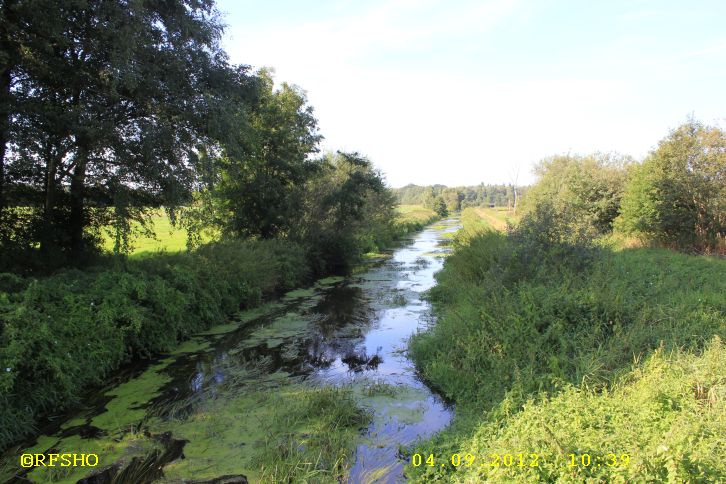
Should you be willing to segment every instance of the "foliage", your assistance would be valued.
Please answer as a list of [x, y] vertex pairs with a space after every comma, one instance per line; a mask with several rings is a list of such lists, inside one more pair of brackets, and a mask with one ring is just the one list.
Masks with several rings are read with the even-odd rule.
[[38, 416], [48, 411], [59, 411], [76, 402], [84, 388], [102, 382], [104, 377], [124, 362], [169, 350], [180, 341], [222, 320], [232, 312], [259, 304], [263, 297], [297, 286], [310, 276], [302, 247], [283, 241], [258, 241], [209, 244], [190, 254], [161, 255], [128, 261], [125, 269], [98, 268], [86, 271], [66, 270], [42, 280], [24, 280], [12, 275], [4, 276], [0, 301], [0, 419], [0, 447], [4, 447], [17, 438], [31, 432]]
[[[447, 187], [443, 185], [421, 186], [411, 184], [393, 190], [400, 204], [413, 204], [431, 206], [433, 199], [440, 196], [446, 205], [448, 211], [455, 212], [467, 207], [488, 206], [506, 206], [514, 203], [514, 187], [510, 185], [489, 185], [483, 184], [465, 187]], [[526, 187], [517, 187], [518, 196], [526, 192]]]
[[316, 174], [303, 188], [301, 211], [291, 230], [290, 237], [307, 247], [310, 260], [316, 265], [316, 273], [345, 272], [362, 253], [378, 250], [390, 244], [395, 237], [395, 200], [385, 184], [382, 176], [367, 159], [356, 153], [340, 153], [326, 155], [320, 163]]
[[613, 220], [619, 215], [620, 203], [626, 179], [626, 168], [632, 162], [630, 158], [616, 154], [604, 154], [597, 153], [587, 156], [555, 156], [542, 160], [534, 170], [538, 180], [527, 192], [522, 205], [523, 212], [536, 211], [540, 205], [548, 204], [558, 213], [568, 214], [570, 221], [577, 230], [593, 230], [600, 234], [609, 233], [612, 229]]
[[225, 146], [225, 154], [218, 159], [219, 181], [211, 188], [219, 211], [218, 220], [224, 233], [235, 236], [257, 236], [269, 238], [287, 233], [293, 221], [297, 218], [300, 201], [294, 187], [304, 184], [314, 173], [318, 166], [308, 157], [317, 151], [317, 145], [321, 137], [317, 133], [317, 122], [302, 90], [284, 83], [278, 90], [274, 90], [271, 72], [263, 70], [258, 73], [259, 84], [256, 103], [251, 107], [248, 117], [249, 128], [241, 147]]
[[437, 213], [438, 216], [443, 217], [447, 217], [449, 213], [449, 209], [447, 205], [442, 196], [438, 196], [433, 198], [429, 205], [432, 210]]
[[424, 377], [457, 404], [457, 420], [451, 429], [416, 448], [416, 452], [437, 454], [472, 453], [483, 459], [491, 453], [537, 452], [548, 455], [548, 464], [536, 470], [438, 467], [408, 468], [418, 480], [431, 480], [437, 476], [459, 481], [496, 480], [568, 479], [574, 476], [564, 461], [566, 452], [600, 454], [629, 452], [634, 458], [631, 467], [579, 469], [576, 476], [635, 481], [672, 477], [686, 480], [726, 476], [719, 437], [726, 431], [722, 395], [725, 352], [717, 338], [726, 338], [726, 264], [723, 260], [683, 255], [661, 249], [605, 250], [585, 231], [572, 230], [572, 224], [546, 204], [529, 213], [508, 235], [481, 229], [467, 239], [461, 239], [454, 254], [448, 258], [430, 295], [439, 318], [431, 329], [414, 337], [409, 348]]
[[637, 235], [671, 247], [709, 251], [726, 251], [726, 134], [718, 128], [706, 126], [691, 120], [670, 133], [649, 156], [642, 165], [634, 169], [629, 181], [618, 226], [625, 233]]
[[116, 248], [123, 252], [130, 219], [145, 225], [147, 208], [163, 204], [171, 208], [187, 201], [197, 178], [198, 145], [216, 143], [226, 138], [228, 124], [236, 122], [240, 104], [253, 85], [245, 67], [231, 67], [219, 45], [222, 28], [212, 2], [180, 0], [162, 3], [134, 2], [3, 2], [2, 26], [4, 55], [3, 84], [9, 107], [1, 124], [0, 211], [13, 210], [22, 216], [21, 225], [8, 223], [5, 213], [0, 228], [5, 250], [22, 250], [38, 247], [44, 265], [53, 268], [71, 263], [82, 264], [100, 245], [99, 229], [113, 223], [118, 232]]

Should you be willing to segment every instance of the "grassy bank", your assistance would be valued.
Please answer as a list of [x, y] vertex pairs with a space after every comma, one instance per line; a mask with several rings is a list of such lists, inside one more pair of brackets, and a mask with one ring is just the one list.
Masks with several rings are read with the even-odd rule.
[[[425, 457], [422, 465], [406, 470], [414, 479], [422, 481], [437, 477], [452, 481], [473, 482], [484, 480], [529, 482], [533, 480], [581, 482], [589, 478], [617, 482], [667, 481], [714, 481], [726, 478], [726, 442], [726, 346], [726, 260], [691, 256], [660, 249], [617, 250], [553, 241], [548, 227], [524, 227], [509, 236], [483, 228], [486, 224], [469, 212], [468, 235], [457, 238], [457, 252], [449, 257], [431, 296], [439, 320], [432, 329], [413, 338], [409, 349], [426, 379], [457, 404], [457, 416], [453, 427], [413, 450]], [[463, 456], [460, 466], [451, 465], [452, 453]], [[428, 454], [435, 454], [434, 467], [424, 462]], [[500, 457], [507, 454], [514, 456], [509, 467]], [[466, 453], [476, 457], [474, 465], [467, 466]], [[530, 453], [539, 455], [533, 466]]]
[[194, 333], [221, 322], [232, 312], [257, 305], [264, 297], [299, 285], [309, 278], [308, 267], [302, 247], [281, 241], [257, 241], [207, 245], [192, 253], [161, 255], [127, 262], [125, 267], [100, 267], [85, 271], [67, 270], [41, 280], [25, 279], [9, 274], [0, 275], [0, 312], [2, 324], [0, 340], [0, 448], [33, 431], [39, 415], [55, 414], [76, 403], [86, 387], [103, 381], [104, 377], [125, 362], [169, 350]]
[[495, 229], [501, 231], [506, 231], [508, 225], [514, 225], [519, 220], [519, 216], [512, 211], [504, 207], [487, 208], [483, 207], [477, 207], [472, 209], [478, 216], [489, 224]]
[[415, 232], [421, 230], [426, 226], [441, 218], [432, 210], [419, 205], [400, 205], [396, 208], [397, 218], [394, 224], [396, 228], [396, 233], [398, 237], [404, 236], [409, 233]]

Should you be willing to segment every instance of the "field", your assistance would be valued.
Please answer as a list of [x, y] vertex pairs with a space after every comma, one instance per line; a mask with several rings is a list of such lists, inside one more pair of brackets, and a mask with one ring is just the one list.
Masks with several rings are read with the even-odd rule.
[[[167, 214], [162, 210], [158, 210], [152, 216], [153, 226], [156, 236], [155, 238], [142, 236], [133, 239], [131, 255], [138, 256], [151, 254], [163, 251], [166, 252], [178, 252], [186, 250], [187, 233], [185, 229], [173, 226]], [[110, 252], [113, 250], [114, 240], [110, 234], [104, 232], [104, 248]]]
[[484, 220], [497, 230], [502, 231], [506, 231], [507, 227], [507, 224], [514, 224], [519, 220], [519, 216], [514, 214], [513, 212], [504, 207], [487, 208], [481, 207], [477, 207], [472, 210]]
[[[178, 252], [186, 250], [187, 233], [184, 228], [173, 226], [168, 216], [162, 209], [152, 215], [153, 225], [156, 237], [139, 236], [133, 240], [131, 255], [136, 256], [150, 255], [159, 252]], [[397, 221], [402, 224], [420, 225], [419, 229], [437, 218], [436, 214], [431, 210], [419, 205], [401, 205], [396, 208], [398, 215]], [[104, 248], [109, 252], [113, 250], [114, 240], [110, 234], [104, 232]], [[211, 240], [211, 236], [207, 236], [205, 240]]]

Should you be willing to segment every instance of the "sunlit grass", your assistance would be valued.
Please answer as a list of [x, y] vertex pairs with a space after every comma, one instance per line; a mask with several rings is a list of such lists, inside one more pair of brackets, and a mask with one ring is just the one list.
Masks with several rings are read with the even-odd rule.
[[436, 213], [432, 210], [419, 205], [400, 205], [396, 208], [399, 220], [406, 222], [410, 221], [415, 222], [427, 222], [436, 217]]
[[478, 207], [473, 209], [478, 216], [488, 223], [497, 230], [502, 231], [506, 231], [507, 227], [507, 224], [513, 225], [517, 223], [520, 217], [519, 215], [514, 213], [515, 212], [504, 207], [486, 208], [482, 207]]
[[[537, 252], [495, 230], [472, 208], [463, 212], [464, 227], [431, 295], [439, 316], [433, 329], [415, 336], [409, 349], [424, 377], [458, 405], [454, 426], [413, 450], [427, 457], [431, 452], [444, 461], [453, 454], [484, 456], [483, 465], [408, 468], [409, 475], [417, 482], [439, 480], [459, 482], [562, 482], [722, 482], [726, 476], [726, 442], [719, 436], [726, 435], [726, 351], [722, 343], [726, 335], [726, 261], [715, 257], [691, 256], [659, 248], [612, 249], [605, 245], [590, 253], [590, 264], [576, 264], [557, 247]], [[540, 454], [539, 467], [487, 466], [492, 454]], [[591, 466], [570, 466], [570, 453], [602, 458]], [[629, 465], [606, 465], [607, 454], [629, 454]]]
[[[167, 213], [164, 210], [160, 209], [154, 212], [151, 217], [153, 230], [155, 233], [155, 237], [150, 237], [142, 235], [135, 236], [131, 242], [132, 249], [131, 256], [141, 256], [148, 255], [160, 252], [181, 252], [187, 250], [187, 230], [177, 224], [176, 227], [171, 221]], [[104, 230], [103, 239], [104, 243], [103, 245], [104, 249], [110, 252], [114, 250], [114, 238], [112, 234]], [[202, 236], [204, 241], [211, 241], [212, 237], [207, 234]]]

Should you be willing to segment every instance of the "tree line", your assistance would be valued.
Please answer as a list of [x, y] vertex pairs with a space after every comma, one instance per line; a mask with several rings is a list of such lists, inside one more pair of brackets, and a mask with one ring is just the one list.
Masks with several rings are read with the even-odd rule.
[[[317, 155], [321, 137], [312, 108], [301, 88], [285, 83], [276, 88], [271, 71], [232, 64], [220, 44], [224, 24], [213, 0], [176, 0], [160, 2], [9, 0], [2, 3], [0, 25], [0, 248], [3, 270], [47, 270], [63, 266], [88, 264], [100, 253], [103, 230], [112, 230], [117, 254], [127, 253], [137, 232], [153, 232], [150, 215], [155, 208], [164, 207], [173, 221], [188, 228], [192, 246], [200, 231], [208, 227], [225, 237], [296, 238], [312, 247], [329, 247], [333, 266], [340, 262], [363, 241], [390, 236], [394, 201], [381, 176], [366, 158], [356, 153]], [[331, 229], [333, 225], [348, 228], [348, 232]], [[375, 213], [369, 225], [362, 218]]]
[[443, 216], [450, 212], [456, 212], [468, 207], [487, 206], [496, 206], [501, 207], [508, 206], [513, 207], [516, 197], [521, 196], [522, 192], [527, 187], [516, 187], [511, 184], [482, 184], [473, 186], [455, 187], [449, 187], [439, 184], [428, 186], [419, 186], [412, 183], [401, 188], [393, 189], [399, 203], [404, 204], [410, 204], [423, 205], [436, 211]]

